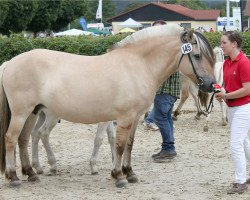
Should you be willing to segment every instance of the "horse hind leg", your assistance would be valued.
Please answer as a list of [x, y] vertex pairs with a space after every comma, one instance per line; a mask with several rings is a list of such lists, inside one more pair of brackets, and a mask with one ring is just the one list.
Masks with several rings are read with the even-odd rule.
[[114, 162], [115, 150], [115, 144], [116, 134], [114, 125], [113, 121], [111, 122], [110, 122], [108, 126], [106, 131], [107, 131], [108, 138], [111, 150], [112, 158], [112, 162]]
[[98, 169], [96, 163], [97, 158], [100, 146], [102, 145], [104, 137], [105, 131], [107, 128], [110, 122], [101, 122], [103, 123], [98, 123], [97, 131], [94, 142], [94, 146], [90, 160], [90, 164], [91, 174], [94, 175], [98, 174]]
[[45, 112], [45, 116], [46, 116], [44, 124], [39, 130], [41, 137], [42, 142], [44, 147], [45, 148], [48, 160], [48, 164], [50, 165], [50, 171], [52, 175], [57, 173], [57, 168], [56, 159], [51, 147], [49, 140], [49, 136], [51, 132], [56, 125], [60, 119], [49, 112], [47, 112], [49, 111]]
[[34, 126], [38, 116], [33, 114], [30, 114], [30, 115], [26, 121], [20, 135], [18, 139], [18, 143], [20, 150], [20, 156], [22, 169], [22, 173], [25, 175], [28, 175], [28, 181], [35, 182], [35, 181], [39, 181], [39, 179], [37, 175], [33, 170], [30, 163], [28, 151], [28, 147], [30, 135], [32, 130]]

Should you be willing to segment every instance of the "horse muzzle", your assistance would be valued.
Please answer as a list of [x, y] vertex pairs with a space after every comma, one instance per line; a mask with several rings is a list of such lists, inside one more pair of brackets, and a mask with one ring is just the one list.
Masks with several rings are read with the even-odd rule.
[[214, 84], [217, 82], [213, 79], [209, 78], [205, 77], [207, 78], [202, 78], [203, 82], [200, 86], [199, 84], [199, 90], [201, 90], [203, 92], [207, 93], [207, 92], [209, 93], [214, 92]]

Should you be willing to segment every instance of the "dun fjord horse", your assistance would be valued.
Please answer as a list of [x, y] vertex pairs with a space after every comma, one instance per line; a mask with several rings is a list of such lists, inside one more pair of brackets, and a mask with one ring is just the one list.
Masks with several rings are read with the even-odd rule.
[[[15, 149], [18, 142], [22, 173], [28, 176], [28, 181], [35, 181], [40, 180], [32, 168], [29, 160], [28, 145], [30, 133], [36, 121], [38, 111], [44, 107], [60, 118], [73, 122], [89, 124], [107, 121], [117, 120], [114, 168], [111, 172], [112, 177], [116, 179], [116, 187], [125, 187], [128, 182], [137, 182], [138, 179], [131, 166], [131, 154], [136, 129], [140, 116], [146, 112], [152, 103], [155, 94], [161, 83], [178, 70], [199, 85], [200, 90], [207, 92], [212, 92], [215, 81], [213, 73], [214, 55], [211, 47], [206, 38], [201, 33], [190, 31], [185, 32], [177, 25], [166, 25], [147, 28], [133, 34], [126, 40], [133, 40], [132, 44], [128, 44], [100, 56], [84, 56], [42, 49], [33, 50], [19, 55], [4, 64], [1, 80], [2, 99], [3, 107], [0, 113], [1, 126], [0, 141], [0, 169], [12, 186], [21, 185], [16, 173]], [[137, 37], [141, 34], [148, 37]]]
[[[181, 112], [182, 107], [189, 96], [190, 93], [193, 98], [197, 109], [197, 113], [195, 117], [195, 118], [199, 120], [201, 115], [204, 115], [206, 118], [206, 122], [203, 128], [204, 131], [208, 131], [208, 124], [210, 116], [211, 115], [207, 112], [205, 110], [208, 105], [207, 104], [209, 100], [209, 95], [206, 93], [199, 92], [198, 88], [193, 82], [192, 83], [188, 77], [181, 75], [180, 79], [181, 81], [181, 97], [180, 102], [177, 107], [173, 113], [173, 119], [176, 120], [178, 116]], [[214, 68], [214, 73], [216, 82], [221, 85], [223, 84], [223, 69], [224, 55], [222, 49], [216, 46], [213, 50], [215, 55], [216, 61]], [[222, 116], [222, 126], [224, 126], [227, 124], [226, 109], [226, 105], [224, 101], [220, 103], [221, 110]], [[201, 110], [203, 106], [204, 110]]]
[[[60, 119], [52, 114], [49, 110], [44, 108], [40, 110], [38, 118], [34, 128], [31, 133], [32, 143], [32, 165], [36, 170], [37, 174], [42, 174], [43, 170], [41, 166], [39, 161], [38, 150], [38, 145], [40, 138], [47, 153], [48, 162], [50, 166], [50, 171], [53, 175], [57, 173], [57, 166], [56, 159], [51, 147], [49, 140], [49, 136], [52, 130], [56, 125]], [[90, 166], [92, 175], [98, 174], [98, 171], [96, 163], [98, 153], [104, 137], [104, 133], [107, 132], [108, 138], [110, 144], [112, 156], [112, 162], [114, 158], [115, 130], [113, 122], [110, 122], [102, 122], [98, 123], [98, 127], [94, 142], [94, 146], [90, 160]]]

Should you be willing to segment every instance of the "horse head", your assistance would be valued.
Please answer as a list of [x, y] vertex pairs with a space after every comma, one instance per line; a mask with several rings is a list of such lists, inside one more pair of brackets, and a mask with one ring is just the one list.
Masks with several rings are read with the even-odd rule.
[[191, 31], [186, 31], [181, 34], [181, 40], [183, 44], [181, 48], [182, 54], [181, 58], [179, 62], [179, 68], [182, 73], [187, 76], [195, 83], [198, 85], [200, 90], [204, 92], [213, 92], [213, 85], [215, 82], [213, 71], [215, 60], [214, 53], [212, 48], [208, 41], [201, 33], [190, 30]]

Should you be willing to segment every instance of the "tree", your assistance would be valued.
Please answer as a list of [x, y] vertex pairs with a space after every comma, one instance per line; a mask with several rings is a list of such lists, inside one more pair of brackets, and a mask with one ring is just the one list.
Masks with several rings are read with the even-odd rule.
[[87, 1], [83, 0], [78, 0], [73, 2], [71, 1], [62, 1], [61, 10], [60, 8], [59, 14], [56, 21], [51, 24], [51, 30], [58, 31], [63, 28], [65, 27], [71, 22], [77, 18], [81, 17], [82, 16], [86, 13], [87, 7]]
[[134, 1], [128, 4], [128, 5], [123, 12], [126, 12], [139, 7], [145, 4], [145, 3]]
[[1, 1], [0, 5], [1, 11], [1, 20], [3, 20], [0, 25], [0, 31], [1, 33], [9, 35], [11, 30], [12, 33], [13, 32], [19, 32], [26, 29], [28, 24], [29, 24], [36, 12], [38, 7], [38, 2], [36, 1]]
[[[114, 16], [115, 12], [115, 5], [114, 5], [112, 0], [103, 0], [102, 5], [102, 22], [105, 24], [107, 24], [107, 20], [112, 17]], [[88, 23], [89, 22], [96, 22], [96, 13], [98, 5], [98, 0], [94, 0], [92, 1], [88, 1], [87, 9], [87, 13], [86, 13], [85, 17]]]
[[177, 4], [179, 4], [185, 7], [195, 10], [199, 10], [208, 9], [208, 7], [200, 0], [177, 0], [176, 3]]
[[8, 2], [6, 1], [0, 1], [0, 9], [1, 13], [0, 18], [0, 28], [1, 26], [4, 22], [4, 21], [8, 14], [9, 9]]
[[35, 33], [35, 35], [40, 31], [44, 31], [51, 28], [51, 24], [53, 24], [57, 19], [61, 8], [62, 2], [64, 0], [53, 0], [47, 1], [39, 0], [38, 3], [38, 8], [36, 13], [32, 20], [28, 25], [27, 30], [28, 30]]

